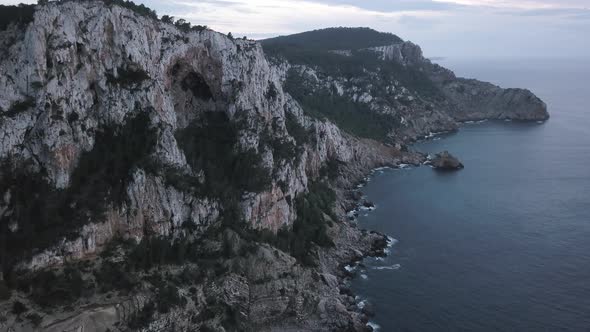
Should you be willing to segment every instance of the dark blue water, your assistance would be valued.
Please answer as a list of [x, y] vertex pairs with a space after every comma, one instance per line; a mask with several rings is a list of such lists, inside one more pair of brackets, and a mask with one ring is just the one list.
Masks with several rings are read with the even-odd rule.
[[372, 320], [384, 331], [590, 331], [590, 83], [590, 60], [479, 61], [445, 61], [441, 63], [462, 75], [490, 81], [505, 87], [527, 87], [547, 102], [552, 118], [546, 124], [488, 123], [464, 126], [458, 134], [416, 145], [415, 149], [431, 153], [448, 150], [460, 158], [467, 168], [457, 173], [438, 173], [427, 167], [404, 170], [392, 170], [376, 175], [363, 191], [377, 205], [377, 209], [358, 219], [362, 227], [384, 232], [398, 240], [385, 260], [368, 259], [360, 272], [367, 277], [353, 280], [353, 289], [375, 306], [376, 315]]

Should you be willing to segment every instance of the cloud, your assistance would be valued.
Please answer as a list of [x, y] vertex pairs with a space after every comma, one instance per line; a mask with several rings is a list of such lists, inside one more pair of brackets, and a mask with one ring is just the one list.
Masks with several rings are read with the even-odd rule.
[[389, 0], [372, 0], [368, 1], [350, 0], [317, 0], [317, 2], [333, 5], [349, 5], [364, 9], [383, 12], [410, 11], [418, 11], [422, 10], [433, 11], [445, 11], [454, 9], [458, 7], [458, 5], [452, 3], [438, 2], [430, 0], [397, 0], [393, 1]]
[[540, 9], [526, 10], [506, 12], [506, 14], [516, 15], [520, 16], [539, 17], [548, 17], [579, 20], [582, 19], [590, 19], [590, 10], [586, 9], [559, 8], [551, 8], [549, 9]]
[[[590, 0], [134, 0], [156, 10], [160, 15], [165, 14], [186, 19], [193, 24], [205, 25], [224, 33], [231, 32], [235, 35], [259, 39], [322, 28], [337, 26], [366, 26], [381, 31], [394, 33], [405, 39], [420, 44], [427, 56], [464, 56], [567, 55], [590, 56], [590, 46], [586, 39], [590, 32]], [[17, 0], [0, 0], [1, 4], [21, 2]], [[37, 0], [26, 0], [30, 3]]]
[[440, 3], [453, 4], [467, 6], [489, 7], [494, 8], [502, 8], [534, 10], [541, 9], [555, 9], [559, 8], [580, 9], [588, 8], [588, 4], [587, 0], [509, 0], [431, 0]]
[[221, 31], [244, 32], [255, 36], [273, 34], [285, 34], [318, 28], [347, 25], [362, 26], [370, 26], [376, 21], [397, 22], [406, 17], [429, 18], [443, 16], [447, 14], [433, 10], [407, 10], [389, 11], [369, 9], [345, 3], [331, 4], [325, 2], [294, 0], [235, 0], [224, 2], [223, 6], [218, 5], [216, 0], [204, 1], [177, 0], [173, 3], [183, 8], [175, 14], [179, 17], [185, 18], [195, 24], [205, 24]]

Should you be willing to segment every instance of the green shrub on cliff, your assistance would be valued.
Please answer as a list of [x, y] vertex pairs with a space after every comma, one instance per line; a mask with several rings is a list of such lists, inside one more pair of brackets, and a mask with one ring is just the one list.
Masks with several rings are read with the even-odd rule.
[[150, 77], [146, 71], [134, 65], [130, 67], [119, 67], [117, 70], [117, 77], [109, 73], [106, 75], [108, 84], [119, 85], [126, 88], [132, 88], [136, 87], [144, 81], [150, 79]]
[[35, 5], [30, 5], [20, 4], [17, 6], [10, 6], [0, 5], [0, 31], [5, 29], [11, 24], [25, 25], [29, 23], [33, 20], [35, 11]]
[[295, 115], [289, 112], [285, 112], [285, 123], [288, 134], [293, 137], [299, 146], [303, 145], [309, 142], [309, 136], [313, 136], [313, 133], [309, 133], [298, 121]]
[[396, 122], [393, 117], [377, 113], [371, 110], [368, 105], [350, 100], [348, 97], [337, 95], [325, 89], [316, 90], [312, 87], [308, 86], [303, 77], [292, 69], [288, 74], [284, 89], [300, 103], [305, 113], [310, 116], [321, 119], [326, 118], [334, 123], [344, 130], [359, 137], [364, 137], [379, 140], [385, 140], [389, 132]]
[[70, 305], [83, 296], [88, 296], [92, 295], [94, 291], [94, 287], [84, 279], [79, 269], [72, 266], [66, 266], [63, 271], [53, 270], [47, 270], [32, 274], [27, 274], [12, 280], [19, 291], [29, 296], [32, 301], [43, 308], [52, 308], [57, 306]]
[[186, 128], [176, 132], [175, 136], [180, 147], [184, 153], [191, 168], [196, 172], [203, 171], [205, 180], [201, 193], [222, 197], [241, 195], [243, 191], [260, 192], [269, 188], [271, 183], [270, 171], [262, 165], [262, 160], [259, 154], [252, 150], [244, 151], [239, 151], [238, 144], [238, 128], [228, 117], [224, 112], [205, 112], [202, 119], [195, 120]]
[[170, 265], [174, 264], [181, 265], [188, 261], [195, 262], [200, 258], [196, 254], [196, 249], [193, 243], [184, 237], [173, 239], [173, 238], [154, 236], [145, 236], [141, 242], [131, 247], [127, 256], [128, 265], [130, 269], [138, 271], [143, 270], [147, 271], [154, 267], [165, 265]]
[[19, 101], [14, 102], [11, 106], [6, 112], [2, 113], [3, 116], [11, 117], [18, 114], [23, 112], [35, 106], [36, 102], [35, 98], [31, 97], [27, 97], [26, 99]]
[[160, 313], [165, 313], [169, 312], [173, 308], [179, 306], [184, 306], [186, 303], [186, 299], [179, 295], [178, 290], [175, 286], [167, 284], [166, 286], [159, 288], [157, 293], [156, 300], [157, 308]]
[[132, 316], [128, 323], [128, 327], [135, 329], [140, 330], [145, 327], [148, 326], [152, 319], [155, 312], [156, 307], [154, 303], [151, 301], [144, 305], [144, 306], [141, 310]]

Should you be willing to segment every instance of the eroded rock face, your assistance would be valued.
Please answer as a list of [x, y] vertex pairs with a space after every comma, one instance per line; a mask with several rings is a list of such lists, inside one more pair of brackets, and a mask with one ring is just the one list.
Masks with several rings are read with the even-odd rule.
[[[390, 147], [375, 148], [372, 141], [362, 141], [343, 133], [331, 123], [306, 118], [298, 104], [282, 91], [282, 85], [287, 67], [269, 65], [259, 44], [252, 41], [232, 40], [221, 34], [208, 30], [185, 33], [171, 25], [138, 15], [124, 8], [91, 1], [55, 3], [37, 7], [34, 21], [22, 30], [14, 28], [2, 32], [0, 38], [17, 38], [0, 62], [0, 131], [3, 136], [0, 145], [0, 160], [27, 161], [57, 190], [67, 190], [81, 158], [96, 147], [97, 134], [108, 128], [120, 127], [139, 114], [147, 114], [150, 126], [156, 133], [156, 143], [149, 158], [162, 170], [174, 170], [182, 176], [195, 177], [200, 184], [208, 179], [201, 169], [192, 169], [177, 139], [177, 133], [202, 117], [205, 112], [224, 112], [237, 128], [237, 150], [252, 151], [262, 156], [262, 164], [271, 174], [271, 186], [261, 192], [244, 192], [240, 204], [242, 217], [254, 227], [276, 231], [291, 224], [295, 218], [293, 203], [295, 197], [306, 190], [311, 178], [316, 177], [326, 161], [332, 159], [357, 165], [358, 170], [392, 162], [398, 151]], [[154, 172], [139, 164], [134, 166], [122, 201], [111, 204], [102, 218], [92, 218], [79, 227], [80, 238], [56, 238], [54, 246], [35, 255], [20, 267], [36, 269], [59, 265], [66, 259], [80, 259], [99, 252], [115, 235], [140, 240], [146, 233], [167, 236], [181, 233], [183, 223], [187, 222], [203, 230], [217, 221], [224, 205], [215, 197], [199, 196], [170, 182], [163, 172]], [[284, 126], [287, 111], [306, 129], [310, 139], [297, 160], [279, 160], [269, 142], [262, 142], [261, 137], [290, 142], [295, 142]], [[270, 135], [262, 135], [271, 127]]]
[[399, 63], [403, 65], [420, 65], [424, 60], [421, 48], [417, 45], [410, 42], [403, 42], [401, 43], [383, 46], [374, 47], [370, 48], [370, 50], [380, 54], [381, 60], [392, 61]]

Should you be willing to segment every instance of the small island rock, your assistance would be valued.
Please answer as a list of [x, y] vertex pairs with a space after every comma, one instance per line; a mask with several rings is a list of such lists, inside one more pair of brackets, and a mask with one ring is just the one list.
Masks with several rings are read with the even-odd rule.
[[455, 157], [447, 151], [443, 152], [439, 153], [429, 162], [434, 168], [440, 170], [456, 170], [463, 169], [464, 165]]

